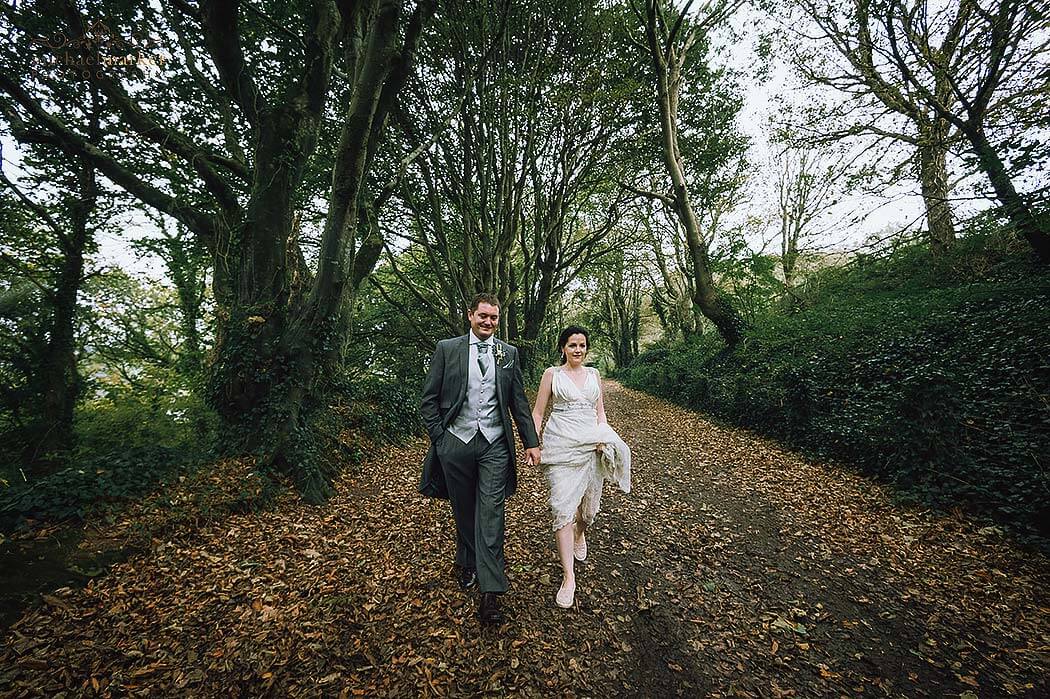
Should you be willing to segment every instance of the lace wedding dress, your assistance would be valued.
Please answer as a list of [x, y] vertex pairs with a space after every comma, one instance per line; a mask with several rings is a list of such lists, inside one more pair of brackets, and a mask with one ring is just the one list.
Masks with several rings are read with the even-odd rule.
[[[610, 479], [625, 493], [630, 491], [630, 449], [607, 423], [598, 424], [596, 407], [600, 392], [598, 369], [588, 367], [585, 381], [582, 389], [559, 367], [555, 367], [552, 380], [552, 409], [543, 433], [542, 457], [551, 490], [550, 500], [554, 517], [553, 530], [574, 522], [578, 508], [588, 526], [599, 511], [603, 482]], [[600, 454], [595, 448], [598, 443], [603, 445]]]

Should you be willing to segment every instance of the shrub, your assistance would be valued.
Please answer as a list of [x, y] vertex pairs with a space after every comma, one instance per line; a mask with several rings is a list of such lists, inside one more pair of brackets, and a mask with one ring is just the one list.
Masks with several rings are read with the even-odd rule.
[[868, 472], [885, 477], [911, 493], [941, 504], [961, 502], [1003, 519], [1044, 528], [1050, 478], [1038, 461], [1050, 448], [1050, 275], [1035, 272], [1026, 257], [1008, 261], [991, 255], [961, 272], [955, 256], [944, 263], [952, 272], [938, 283], [920, 249], [907, 248], [892, 258], [850, 268], [827, 271], [801, 313], [767, 317], [751, 328], [742, 342], [729, 352], [714, 335], [645, 352], [621, 376], [624, 383], [758, 430], [810, 450], [847, 461]]
[[91, 384], [92, 395], [78, 404], [75, 417], [76, 445], [64, 457], [62, 466], [43, 475], [28, 469], [14, 469], [5, 488], [0, 489], [0, 523], [8, 527], [24, 516], [61, 519], [101, 510], [112, 510], [169, 482], [212, 456], [218, 421], [213, 412], [202, 403], [197, 393], [184, 387], [167, 371], [134, 384], [101, 379]]
[[0, 520], [8, 527], [21, 517], [54, 518], [81, 517], [90, 512], [119, 507], [125, 501], [145, 494], [189, 469], [197, 461], [185, 449], [157, 446], [137, 446], [82, 460], [76, 465], [66, 467], [38, 480], [20, 484], [16, 483], [0, 493]]

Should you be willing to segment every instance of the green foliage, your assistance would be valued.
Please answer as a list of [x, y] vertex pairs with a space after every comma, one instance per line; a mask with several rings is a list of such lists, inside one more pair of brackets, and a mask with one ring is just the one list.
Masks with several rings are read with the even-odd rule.
[[782, 288], [782, 283], [776, 276], [778, 261], [774, 256], [751, 252], [741, 228], [727, 230], [723, 244], [711, 254], [711, 267], [723, 294], [747, 324], [753, 324], [761, 316], [769, 312]]
[[421, 398], [421, 381], [424, 373], [420, 370], [415, 380], [390, 379], [374, 376], [361, 377], [351, 385], [350, 394], [354, 419], [353, 425], [369, 438], [380, 442], [400, 444], [422, 432], [422, 425], [418, 409]]
[[27, 454], [43, 458], [51, 455], [37, 453], [41, 435], [46, 428], [45, 403], [50, 338], [55, 324], [56, 289], [61, 273], [63, 258], [54, 234], [41, 223], [38, 216], [5, 188], [0, 186], [0, 230], [3, 240], [0, 259], [0, 454], [16, 460]]
[[88, 513], [118, 508], [125, 501], [145, 494], [185, 472], [197, 462], [193, 452], [183, 448], [145, 445], [122, 449], [100, 456], [82, 459], [75, 466], [69, 466], [36, 481], [25, 483], [12, 483], [11, 487], [0, 491], [0, 521], [7, 527], [21, 516], [33, 516], [39, 518], [54, 518], [81, 517]]
[[962, 501], [1005, 520], [1036, 525], [1044, 518], [1050, 479], [1038, 461], [1050, 448], [1050, 279], [1045, 272], [1034, 273], [1026, 257], [989, 253], [996, 241], [974, 236], [940, 266], [940, 280], [923, 250], [910, 247], [885, 260], [864, 260], [856, 266], [825, 271], [803, 311], [789, 316], [766, 316], [731, 352], [710, 334], [687, 344], [659, 344], [644, 352], [623, 376], [626, 383], [753, 428], [884, 477], [912, 493], [941, 504]]
[[35, 476], [13, 465], [7, 467], [9, 487], [0, 489], [0, 522], [11, 524], [20, 516], [43, 518], [61, 518], [84, 515], [93, 511], [118, 509], [122, 504], [152, 491], [191, 469], [211, 455], [217, 431], [217, 419], [194, 392], [182, 384], [177, 376], [162, 372], [141, 377], [136, 385], [98, 380], [93, 385], [93, 396], [78, 404], [75, 424], [78, 444], [64, 459], [65, 466], [44, 476]]
[[140, 376], [139, 383], [133, 386], [122, 383], [106, 384], [96, 380], [93, 397], [84, 400], [78, 407], [76, 422], [78, 444], [72, 455], [73, 460], [116, 451], [123, 447], [155, 445], [162, 448], [179, 448], [194, 445], [210, 445], [218, 428], [217, 416], [204, 402], [188, 381], [171, 371], [153, 371]]
[[24, 430], [31, 435], [36, 426], [22, 416], [32, 416], [30, 402], [0, 408], [0, 426], [5, 434], [0, 446], [0, 474], [8, 484], [0, 490], [0, 519], [9, 523], [24, 515], [59, 518], [82, 515], [94, 509], [116, 509], [121, 503], [145, 494], [208, 456], [215, 440], [217, 417], [201, 400], [196, 373], [187, 373], [178, 361], [178, 327], [169, 291], [162, 287], [147, 289], [126, 274], [112, 273], [97, 276], [87, 290], [95, 304], [82, 310], [80, 338], [89, 351], [81, 350], [80, 371], [83, 389], [74, 414], [75, 445], [56, 457], [53, 467], [43, 472], [24, 461], [18, 418], [23, 418]]
[[39, 291], [28, 282], [16, 281], [8, 282], [0, 278], [0, 433], [3, 437], [2, 451], [17, 458], [29, 448], [41, 418], [42, 410], [39, 383], [40, 368], [47, 349], [43, 331], [50, 318], [50, 312]]

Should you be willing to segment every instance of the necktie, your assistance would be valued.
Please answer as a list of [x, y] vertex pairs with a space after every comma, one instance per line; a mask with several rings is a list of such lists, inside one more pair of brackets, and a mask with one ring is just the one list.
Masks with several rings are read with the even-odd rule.
[[483, 376], [487, 373], [488, 363], [488, 356], [489, 344], [484, 342], [480, 342], [476, 344], [478, 353], [477, 358], [478, 365]]

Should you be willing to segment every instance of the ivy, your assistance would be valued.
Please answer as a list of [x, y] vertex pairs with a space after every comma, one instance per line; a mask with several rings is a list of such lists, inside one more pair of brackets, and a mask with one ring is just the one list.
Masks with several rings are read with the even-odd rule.
[[0, 520], [7, 526], [25, 516], [60, 519], [72, 517], [82, 517], [91, 512], [115, 510], [127, 502], [162, 487], [200, 464], [204, 454], [193, 455], [185, 449], [152, 445], [120, 450], [85, 460], [37, 480], [12, 486], [0, 492]]
[[877, 283], [868, 270], [833, 271], [837, 278], [805, 313], [771, 316], [756, 324], [737, 347], [729, 351], [713, 336], [675, 344], [661, 343], [646, 351], [620, 376], [626, 384], [764, 432], [810, 451], [840, 459], [887, 480], [927, 502], [946, 506], [961, 503], [1001, 519], [1045, 530], [1050, 479], [1038, 461], [1050, 448], [1050, 292], [1046, 276], [1032, 275], [942, 287], [916, 279]]

